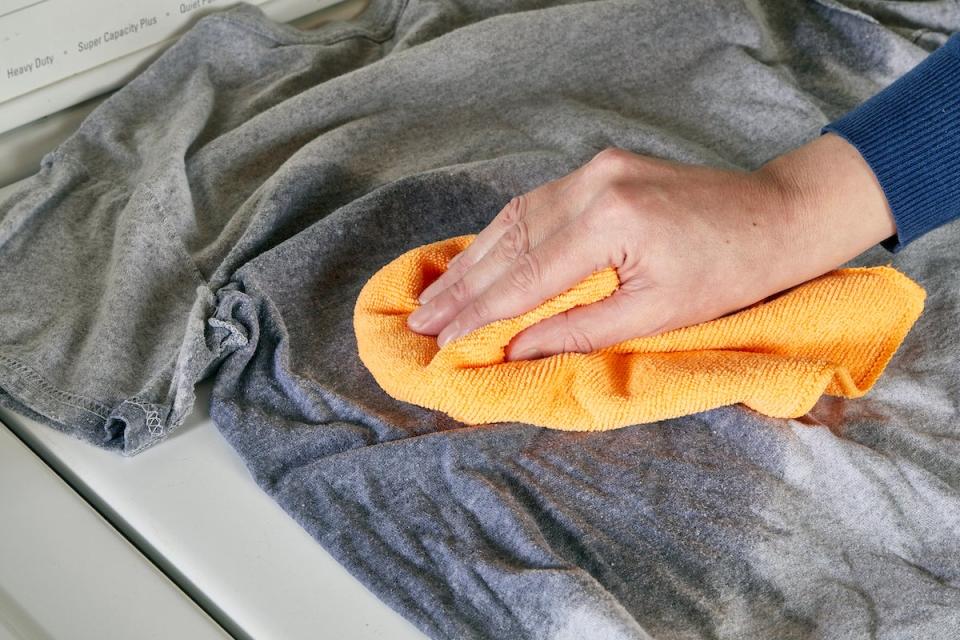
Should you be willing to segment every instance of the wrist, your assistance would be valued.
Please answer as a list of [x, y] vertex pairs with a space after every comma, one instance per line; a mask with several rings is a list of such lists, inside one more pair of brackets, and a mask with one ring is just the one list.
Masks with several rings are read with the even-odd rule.
[[839, 136], [827, 133], [796, 149], [772, 160], [754, 172], [755, 176], [768, 184], [775, 197], [775, 205], [781, 218], [778, 250], [796, 269], [793, 279], [801, 278], [795, 284], [817, 276], [839, 266], [875, 245], [896, 234], [896, 224], [885, 194], [871, 169], [855, 147]]

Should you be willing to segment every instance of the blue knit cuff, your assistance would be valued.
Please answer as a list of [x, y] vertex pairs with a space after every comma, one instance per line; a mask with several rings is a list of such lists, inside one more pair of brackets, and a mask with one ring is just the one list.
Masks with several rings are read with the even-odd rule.
[[925, 233], [960, 216], [960, 34], [956, 34], [914, 68], [859, 106], [823, 128], [820, 133], [831, 132], [843, 137], [859, 151], [873, 171], [888, 200], [895, 219], [897, 233], [880, 244], [894, 253]]

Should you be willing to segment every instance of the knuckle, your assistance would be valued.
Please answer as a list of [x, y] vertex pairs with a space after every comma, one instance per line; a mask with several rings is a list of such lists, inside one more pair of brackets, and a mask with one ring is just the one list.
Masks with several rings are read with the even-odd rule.
[[446, 273], [450, 273], [450, 277], [462, 278], [473, 265], [473, 261], [468, 256], [464, 255], [451, 265], [449, 263]]
[[500, 221], [503, 227], [509, 228], [516, 224], [524, 218], [527, 206], [527, 198], [525, 194], [513, 197], [502, 210], [500, 216]]
[[471, 293], [469, 285], [463, 278], [457, 280], [447, 287], [447, 292], [452, 300], [457, 303], [463, 303], [469, 300]]
[[593, 350], [593, 341], [587, 333], [582, 328], [570, 321], [570, 311], [566, 311], [561, 315], [564, 319], [564, 325], [561, 334], [561, 344], [563, 352], [577, 352], [586, 353]]
[[527, 225], [523, 220], [519, 220], [503, 234], [497, 246], [497, 250], [500, 257], [507, 262], [511, 262], [519, 258], [528, 252], [530, 247], [529, 232]]
[[574, 352], [587, 353], [593, 351], [593, 342], [589, 335], [579, 328], [571, 325], [567, 327], [566, 331], [563, 335], [562, 347], [564, 352]]
[[608, 177], [623, 175], [628, 170], [633, 161], [633, 154], [627, 150], [615, 147], [608, 147], [597, 153], [588, 163], [588, 167], [591, 171], [589, 172]]
[[490, 312], [491, 310], [487, 301], [484, 296], [480, 296], [471, 302], [466, 309], [465, 312], [469, 320], [469, 324], [473, 326], [481, 326], [486, 323], [491, 319]]
[[540, 262], [533, 254], [527, 253], [519, 258], [509, 273], [510, 282], [517, 289], [524, 292], [533, 291], [542, 283], [542, 271]]
[[612, 230], [627, 231], [627, 227], [637, 218], [642, 205], [628, 186], [621, 183], [613, 183], [603, 191], [583, 214], [583, 222], [588, 232], [607, 232]]

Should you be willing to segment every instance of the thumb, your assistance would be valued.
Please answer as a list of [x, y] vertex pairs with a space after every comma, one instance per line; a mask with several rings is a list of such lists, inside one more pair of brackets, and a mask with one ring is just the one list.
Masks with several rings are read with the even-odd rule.
[[637, 304], [636, 291], [621, 288], [602, 300], [588, 305], [576, 307], [545, 319], [529, 327], [515, 336], [505, 350], [507, 361], [538, 358], [565, 352], [591, 352], [631, 338], [640, 337], [656, 333], [665, 325], [660, 320], [655, 306]]

